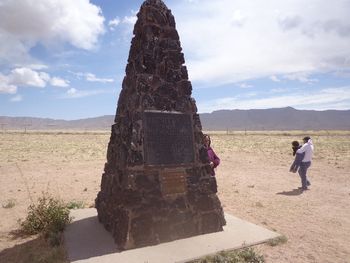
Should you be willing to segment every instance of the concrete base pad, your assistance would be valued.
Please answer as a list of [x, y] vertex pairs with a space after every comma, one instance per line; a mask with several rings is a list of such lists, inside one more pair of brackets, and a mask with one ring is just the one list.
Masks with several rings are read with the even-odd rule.
[[279, 236], [279, 234], [256, 225], [237, 218], [228, 214], [224, 214], [227, 224], [222, 232], [207, 234], [147, 247], [118, 252], [111, 234], [105, 230], [103, 226], [98, 222], [96, 209], [81, 209], [70, 211], [74, 221], [67, 227], [65, 234], [65, 244], [67, 248], [69, 260], [75, 263], [108, 263], [112, 262], [131, 263], [164, 263], [185, 262], [225, 250], [231, 250], [262, 243]]

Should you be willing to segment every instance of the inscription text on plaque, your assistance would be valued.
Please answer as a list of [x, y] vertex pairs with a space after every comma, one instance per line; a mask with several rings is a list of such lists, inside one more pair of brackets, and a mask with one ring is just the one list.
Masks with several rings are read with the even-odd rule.
[[163, 112], [153, 112], [144, 112], [143, 123], [144, 121], [144, 145], [145, 163], [149, 165], [165, 165], [188, 164], [194, 162], [194, 154], [193, 131], [191, 115], [179, 113]]
[[182, 194], [186, 192], [186, 176], [184, 171], [179, 170], [179, 171], [174, 170], [172, 171], [165, 171], [160, 174], [161, 187], [162, 193], [165, 196], [169, 196], [175, 194]]

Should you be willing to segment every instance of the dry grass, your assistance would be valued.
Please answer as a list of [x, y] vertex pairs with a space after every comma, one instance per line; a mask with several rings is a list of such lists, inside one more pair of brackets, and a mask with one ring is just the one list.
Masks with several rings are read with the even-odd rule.
[[0, 163], [5, 162], [34, 162], [39, 160], [42, 162], [65, 162], [88, 161], [105, 158], [106, 148], [108, 142], [109, 134], [105, 133], [65, 133], [61, 132], [57, 133], [53, 132], [23, 133], [13, 132], [15, 133], [6, 133], [0, 134]]
[[[297, 140], [302, 144], [302, 138], [310, 133], [299, 134], [294, 131], [287, 135], [281, 133], [273, 132], [260, 134], [255, 132], [247, 135], [241, 134], [212, 134], [211, 137], [217, 151], [221, 154], [229, 154], [233, 152], [241, 152], [249, 154], [260, 154], [267, 155], [280, 160], [291, 160], [291, 143], [293, 140]], [[350, 132], [344, 132], [336, 131], [330, 134], [325, 134], [321, 132], [318, 134], [314, 132], [311, 135], [315, 148], [314, 161], [320, 160], [325, 161], [330, 165], [335, 165], [341, 168], [350, 161]]]
[[[277, 131], [269, 132], [265, 131], [255, 132], [246, 131], [214, 132], [210, 131], [214, 149], [220, 157], [222, 162], [217, 171], [219, 195], [225, 211], [239, 217], [276, 231], [286, 236], [288, 240], [285, 244], [276, 246], [265, 245], [259, 246], [267, 262], [347, 262], [350, 257], [350, 212], [349, 208], [350, 188], [350, 131]], [[99, 189], [100, 181], [106, 159], [106, 151], [110, 136], [110, 132], [50, 132], [22, 132], [0, 133], [0, 203], [6, 206], [9, 200], [16, 200], [16, 205], [10, 209], [0, 206], [0, 252], [0, 262], [5, 262], [12, 255], [23, 255], [32, 251], [47, 252], [47, 248], [39, 240], [13, 239], [10, 232], [18, 228], [17, 220], [25, 218], [28, 206], [45, 191], [67, 202], [80, 202], [88, 207], [92, 205]], [[310, 171], [312, 185], [310, 191], [302, 194], [294, 189], [300, 184], [298, 176], [287, 171], [292, 160], [291, 151], [291, 141], [300, 140], [307, 135], [311, 135], [315, 145], [314, 161]]]

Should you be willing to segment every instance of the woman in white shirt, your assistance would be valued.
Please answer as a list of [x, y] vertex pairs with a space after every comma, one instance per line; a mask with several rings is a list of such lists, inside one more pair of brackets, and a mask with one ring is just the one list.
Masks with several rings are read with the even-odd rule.
[[308, 169], [311, 165], [314, 148], [311, 138], [307, 136], [308, 137], [303, 138], [303, 142], [304, 142], [303, 146], [299, 149], [298, 148], [297, 153], [305, 153], [304, 157], [300, 165], [298, 172], [300, 176], [302, 186], [299, 188], [303, 190], [308, 190], [308, 186], [311, 184], [307, 178], [307, 171]]

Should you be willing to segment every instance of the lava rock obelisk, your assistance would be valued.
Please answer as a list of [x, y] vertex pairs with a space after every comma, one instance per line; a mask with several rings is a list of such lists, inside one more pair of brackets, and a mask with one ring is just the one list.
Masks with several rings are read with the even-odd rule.
[[134, 36], [132, 40], [128, 61], [120, 95], [107, 153], [107, 160], [101, 182], [101, 189], [96, 199], [96, 205], [99, 220], [113, 236], [117, 245], [120, 250], [145, 246], [212, 232], [222, 231], [225, 221], [222, 206], [216, 194], [217, 190], [216, 178], [211, 175], [207, 154], [202, 142], [202, 129], [195, 101], [191, 96], [192, 88], [188, 75], [178, 33], [175, 26], [175, 20], [171, 12], [161, 0], [146, 0], [142, 5], [137, 15], [138, 19], [134, 27]]

